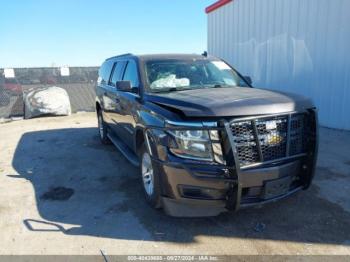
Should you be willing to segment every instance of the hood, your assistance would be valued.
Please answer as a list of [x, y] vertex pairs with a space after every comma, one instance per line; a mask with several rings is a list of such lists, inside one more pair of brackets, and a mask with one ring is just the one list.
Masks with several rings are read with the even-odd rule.
[[254, 88], [248, 88], [240, 87], [234, 88], [220, 88], [198, 89], [177, 92], [163, 93], [155, 93], [145, 95], [145, 99], [150, 102], [163, 106], [180, 110], [188, 117], [220, 117], [239, 116], [260, 115], [284, 113], [296, 111], [302, 111], [313, 107], [311, 100], [302, 96], [298, 95], [267, 90]]

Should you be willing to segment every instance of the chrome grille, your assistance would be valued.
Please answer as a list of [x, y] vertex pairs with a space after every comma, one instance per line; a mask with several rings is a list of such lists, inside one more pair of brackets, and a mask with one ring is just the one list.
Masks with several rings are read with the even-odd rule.
[[239, 162], [242, 167], [250, 165], [279, 159], [304, 153], [306, 148], [305, 133], [305, 114], [294, 114], [290, 115], [276, 116], [264, 118], [258, 118], [250, 120], [244, 120], [232, 123], [230, 127], [232, 132], [234, 142]]

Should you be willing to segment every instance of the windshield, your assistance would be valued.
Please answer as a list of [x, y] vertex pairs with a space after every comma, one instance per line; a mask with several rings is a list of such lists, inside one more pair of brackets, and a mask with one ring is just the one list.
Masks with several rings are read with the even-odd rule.
[[219, 60], [215, 61], [205, 60], [162, 60], [160, 61], [148, 61], [146, 64], [146, 73], [149, 87], [151, 92], [160, 92], [177, 91], [202, 88], [211, 88], [247, 86], [244, 80], [229, 66], [224, 62]]

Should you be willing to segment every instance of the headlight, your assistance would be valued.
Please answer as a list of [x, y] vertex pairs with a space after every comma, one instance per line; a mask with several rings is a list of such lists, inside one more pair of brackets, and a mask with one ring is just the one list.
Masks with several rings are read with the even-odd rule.
[[208, 130], [177, 130], [168, 132], [173, 136], [175, 143], [169, 148], [172, 153], [180, 157], [187, 158], [203, 160], [208, 161], [212, 161], [213, 157], [212, 146]]

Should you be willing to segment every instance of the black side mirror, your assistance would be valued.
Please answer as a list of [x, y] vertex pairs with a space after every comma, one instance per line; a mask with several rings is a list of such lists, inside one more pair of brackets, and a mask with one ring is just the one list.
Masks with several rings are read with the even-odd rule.
[[124, 92], [132, 92], [133, 90], [131, 83], [131, 81], [118, 81], [117, 80], [116, 85], [117, 90]]
[[250, 76], [244, 76], [245, 81], [250, 85], [252, 85], [253, 82]]

